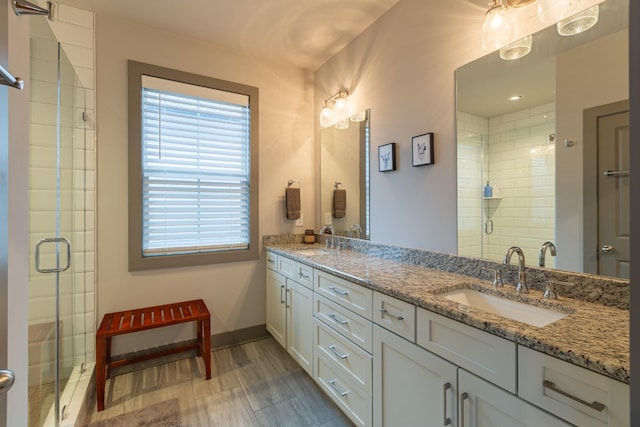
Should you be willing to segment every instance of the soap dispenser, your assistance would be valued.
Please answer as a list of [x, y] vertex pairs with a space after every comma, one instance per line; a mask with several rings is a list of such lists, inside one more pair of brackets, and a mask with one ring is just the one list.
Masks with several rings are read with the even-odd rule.
[[484, 196], [485, 198], [489, 198], [493, 196], [493, 190], [488, 180], [487, 183], [485, 187], [484, 188]]

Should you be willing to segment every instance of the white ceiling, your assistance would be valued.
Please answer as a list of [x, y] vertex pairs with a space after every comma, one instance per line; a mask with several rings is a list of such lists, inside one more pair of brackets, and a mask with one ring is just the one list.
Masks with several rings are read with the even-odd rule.
[[99, 15], [109, 15], [228, 47], [258, 57], [290, 63], [303, 68], [314, 70], [324, 63], [400, 0], [172, 0], [58, 0], [59, 3], [94, 12]]

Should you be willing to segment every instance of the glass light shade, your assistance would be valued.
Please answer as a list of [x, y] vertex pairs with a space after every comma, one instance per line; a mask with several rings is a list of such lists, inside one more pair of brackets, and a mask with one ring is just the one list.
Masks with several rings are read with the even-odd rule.
[[334, 113], [332, 109], [325, 104], [321, 111], [320, 116], [320, 126], [322, 127], [326, 127], [330, 126], [335, 122], [334, 117]]
[[506, 7], [501, 5], [496, 5], [489, 10], [486, 15], [482, 30], [483, 44], [483, 48], [486, 50], [495, 50], [505, 45], [513, 38], [514, 30], [514, 25], [513, 20]]
[[583, 8], [584, 0], [538, 0], [538, 14], [540, 19], [543, 23], [550, 24], [556, 23], [562, 19], [574, 14]]
[[599, 14], [599, 4], [587, 9], [557, 23], [557, 30], [560, 35], [565, 36], [572, 36], [586, 31], [594, 26], [598, 22]]
[[532, 45], [532, 36], [530, 35], [507, 45], [499, 49], [500, 58], [504, 60], [513, 60], [521, 58], [527, 55], [531, 51]]
[[339, 120], [335, 125], [336, 128], [341, 130], [348, 129], [349, 127], [349, 119], [347, 118], [348, 119]]
[[350, 120], [353, 122], [361, 122], [366, 120], [367, 115], [367, 111], [365, 110], [361, 111], [361, 112], [350, 117]]

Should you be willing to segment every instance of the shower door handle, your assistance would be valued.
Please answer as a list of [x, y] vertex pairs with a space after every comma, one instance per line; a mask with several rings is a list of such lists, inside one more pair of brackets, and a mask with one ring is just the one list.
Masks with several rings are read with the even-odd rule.
[[[71, 243], [65, 238], [58, 237], [56, 238], [44, 238], [38, 241], [35, 248], [35, 268], [38, 272], [43, 273], [60, 273], [66, 271], [70, 267], [71, 261]], [[59, 266], [55, 268], [42, 268], [40, 264], [40, 250], [41, 246], [48, 243], [65, 244], [67, 249], [67, 255], [66, 264], [63, 266]]]

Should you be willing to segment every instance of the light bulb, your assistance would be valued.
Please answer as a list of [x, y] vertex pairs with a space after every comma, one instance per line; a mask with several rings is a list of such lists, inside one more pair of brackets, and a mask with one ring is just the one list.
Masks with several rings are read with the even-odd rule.
[[538, 14], [541, 21], [547, 24], [553, 24], [581, 10], [584, 0], [538, 0]]
[[332, 109], [325, 103], [325, 104], [322, 109], [320, 115], [320, 126], [322, 127], [326, 127], [331, 126], [334, 122], [334, 113]]
[[506, 7], [496, 2], [487, 13], [484, 21], [482, 30], [483, 42], [483, 48], [486, 50], [495, 50], [505, 45], [513, 38], [514, 28], [513, 20]]

